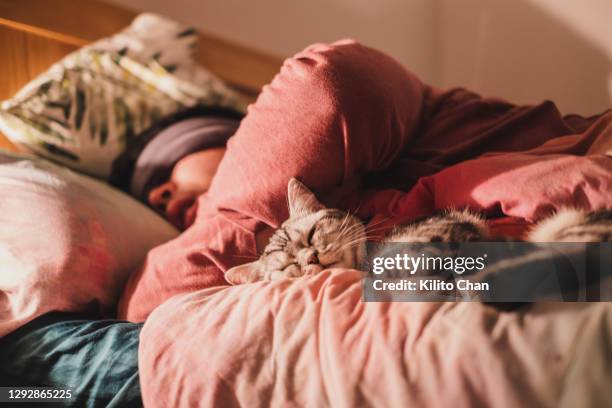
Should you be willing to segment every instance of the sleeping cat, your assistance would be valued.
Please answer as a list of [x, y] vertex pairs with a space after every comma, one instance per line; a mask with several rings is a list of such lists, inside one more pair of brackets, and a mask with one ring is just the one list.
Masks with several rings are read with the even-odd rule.
[[[288, 184], [289, 217], [273, 235], [258, 260], [229, 269], [225, 275], [226, 280], [233, 284], [246, 283], [265, 280], [313, 275], [325, 269], [338, 267], [355, 269], [362, 265], [365, 255], [366, 228], [358, 218], [344, 211], [328, 208], [319, 202], [313, 193], [294, 177]], [[389, 235], [386, 241], [393, 242], [458, 242], [487, 240], [488, 234], [484, 220], [478, 215], [465, 211], [452, 211], [417, 222], [397, 227]]]
[[[367, 230], [363, 223], [356, 217], [344, 211], [328, 208], [319, 202], [313, 193], [294, 177], [288, 184], [289, 217], [273, 235], [257, 261], [231, 268], [225, 274], [226, 281], [237, 284], [266, 280], [313, 275], [327, 268], [359, 268], [364, 261]], [[444, 213], [397, 227], [385, 238], [385, 242], [410, 242], [417, 243], [440, 242], [465, 242], [499, 240], [489, 234], [484, 218], [467, 210], [449, 210]], [[535, 242], [604, 242], [612, 240], [612, 211], [606, 210], [590, 213], [571, 209], [561, 211], [536, 225], [529, 236], [529, 240]]]
[[365, 227], [359, 219], [348, 213], [335, 209], [328, 209], [318, 201], [312, 192], [296, 179], [291, 179], [288, 184], [289, 217], [271, 237], [259, 260], [229, 269], [225, 274], [226, 280], [233, 284], [245, 283], [263, 280], [272, 280], [284, 277], [296, 277], [316, 274], [324, 269], [335, 267], [353, 268], [362, 263], [365, 256]]

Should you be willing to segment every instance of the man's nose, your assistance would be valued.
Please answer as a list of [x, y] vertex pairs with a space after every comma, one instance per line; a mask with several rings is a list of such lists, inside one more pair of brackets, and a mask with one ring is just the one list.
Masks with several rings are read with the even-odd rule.
[[171, 200], [175, 193], [176, 189], [175, 185], [170, 182], [166, 182], [150, 191], [148, 199], [150, 205], [155, 208], [162, 212], [165, 212], [167, 204]]

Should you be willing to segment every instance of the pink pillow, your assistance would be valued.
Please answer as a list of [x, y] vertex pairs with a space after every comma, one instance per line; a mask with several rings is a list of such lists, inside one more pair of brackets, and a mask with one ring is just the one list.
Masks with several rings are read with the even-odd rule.
[[179, 235], [173, 227], [139, 202], [105, 184], [42, 160], [0, 153], [0, 190], [3, 196], [0, 203], [0, 336], [5, 335], [36, 317], [49, 311], [91, 312], [103, 316], [114, 316], [118, 297], [130, 273], [140, 267], [149, 249]]

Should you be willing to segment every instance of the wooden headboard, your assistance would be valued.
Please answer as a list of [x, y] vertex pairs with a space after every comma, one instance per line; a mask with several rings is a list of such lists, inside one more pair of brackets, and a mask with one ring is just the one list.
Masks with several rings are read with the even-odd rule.
[[[123, 8], [96, 0], [0, 0], [0, 101], [9, 98], [25, 84], [67, 54], [86, 44], [114, 33], [129, 25], [137, 13]], [[280, 58], [262, 53], [203, 32], [200, 39], [200, 43], [196, 56], [197, 61], [242, 93], [248, 100], [253, 100], [263, 85], [269, 82], [279, 69], [281, 62]], [[16, 150], [4, 136], [0, 134], [0, 147], [12, 150]]]

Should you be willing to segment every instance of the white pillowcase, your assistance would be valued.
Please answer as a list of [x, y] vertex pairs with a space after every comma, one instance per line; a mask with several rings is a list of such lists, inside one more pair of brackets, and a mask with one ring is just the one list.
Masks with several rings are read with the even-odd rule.
[[0, 200], [0, 336], [3, 336], [36, 317], [50, 311], [92, 312], [102, 316], [114, 316], [117, 300], [130, 273], [141, 267], [149, 249], [177, 236], [178, 231], [151, 210], [127, 195], [103, 183], [40, 159], [0, 152], [0, 190], [3, 196]]

